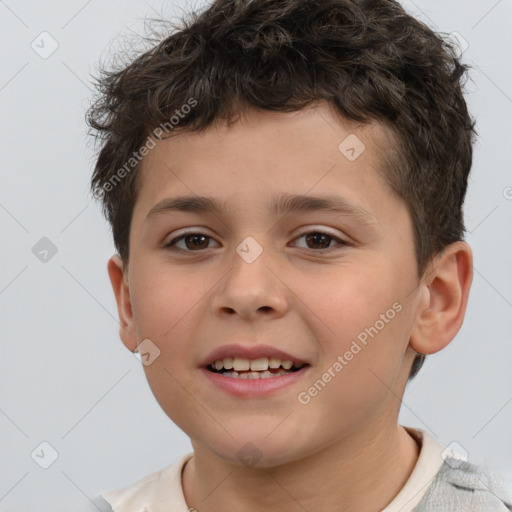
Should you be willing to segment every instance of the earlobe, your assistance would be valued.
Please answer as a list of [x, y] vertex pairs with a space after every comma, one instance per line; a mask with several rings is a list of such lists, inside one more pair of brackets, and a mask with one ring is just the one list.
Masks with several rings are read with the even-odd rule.
[[120, 325], [120, 337], [126, 347], [133, 352], [137, 350], [137, 340], [133, 316], [133, 312], [130, 297], [130, 292], [126, 274], [123, 269], [123, 263], [120, 257], [116, 254], [109, 259], [107, 266], [109, 276], [116, 300]]
[[432, 265], [432, 271], [428, 273], [428, 278], [421, 284], [424, 295], [417, 312], [416, 324], [410, 338], [410, 346], [416, 351], [422, 354], [433, 354], [446, 347], [453, 339], [462, 325], [466, 310], [473, 274], [473, 264], [471, 247], [465, 242], [459, 241], [449, 245], [440, 253], [436, 257]]

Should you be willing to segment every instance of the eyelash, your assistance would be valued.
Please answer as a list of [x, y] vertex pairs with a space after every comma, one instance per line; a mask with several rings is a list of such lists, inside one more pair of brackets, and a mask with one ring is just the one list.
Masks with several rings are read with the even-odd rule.
[[[190, 236], [197, 235], [202, 235], [209, 239], [213, 239], [213, 237], [200, 232], [191, 231], [191, 232], [184, 233], [178, 237], [175, 238], [163, 247], [175, 252], [188, 253], [207, 251], [209, 249], [201, 249], [197, 250], [183, 249], [176, 247], [174, 244]], [[319, 234], [324, 235], [328, 237], [334, 241], [338, 241], [338, 248], [350, 245], [349, 243], [327, 232], [322, 231], [318, 230], [314, 230], [303, 233], [293, 240], [297, 240], [305, 236], [313, 234]], [[313, 251], [314, 252], [328, 252], [336, 249], [336, 246], [324, 249], [316, 249], [300, 248], [300, 249]]]

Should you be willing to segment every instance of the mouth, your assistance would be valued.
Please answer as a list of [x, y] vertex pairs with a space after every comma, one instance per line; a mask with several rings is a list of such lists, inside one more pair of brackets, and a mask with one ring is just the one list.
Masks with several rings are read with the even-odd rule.
[[211, 372], [228, 378], [252, 380], [265, 379], [270, 379], [294, 373], [309, 365], [298, 361], [287, 360], [283, 360], [276, 357], [262, 357], [255, 359], [250, 359], [239, 357], [227, 357], [222, 359], [218, 359], [207, 365], [206, 369]]

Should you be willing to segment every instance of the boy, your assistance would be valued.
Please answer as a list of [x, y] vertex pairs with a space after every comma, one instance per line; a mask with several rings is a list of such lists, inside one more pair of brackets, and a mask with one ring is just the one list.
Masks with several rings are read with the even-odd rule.
[[463, 238], [462, 208], [471, 164], [474, 123], [467, 110], [460, 81], [466, 70], [449, 45], [391, 0], [219, 0], [124, 69], [104, 75], [99, 84], [101, 95], [88, 114], [102, 145], [92, 180], [92, 191], [101, 199], [119, 254], [109, 259], [108, 270], [118, 306], [121, 339], [130, 351], [139, 351], [150, 387], [165, 413], [191, 438], [193, 453], [125, 488], [101, 494], [115, 512], [307, 510], [385, 512], [442, 510], [503, 511], [512, 509], [487, 474], [447, 450], [426, 431], [398, 425], [398, 413], [406, 384], [419, 371], [425, 356], [448, 346], [462, 325], [472, 279], [472, 251]]

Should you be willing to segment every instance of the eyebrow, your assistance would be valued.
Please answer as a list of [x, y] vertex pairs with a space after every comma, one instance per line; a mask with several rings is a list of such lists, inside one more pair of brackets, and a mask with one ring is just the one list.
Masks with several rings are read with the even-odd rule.
[[[372, 214], [361, 207], [340, 196], [332, 195], [313, 196], [305, 195], [282, 195], [271, 198], [269, 205], [270, 211], [277, 215], [286, 215], [292, 213], [309, 212], [318, 211], [349, 216], [353, 217], [366, 224], [374, 224], [378, 221]], [[174, 211], [197, 213], [212, 213], [219, 216], [230, 209], [227, 202], [208, 197], [196, 196], [180, 196], [172, 198], [166, 198], [157, 203], [148, 213], [145, 220], [148, 220], [157, 216]]]

